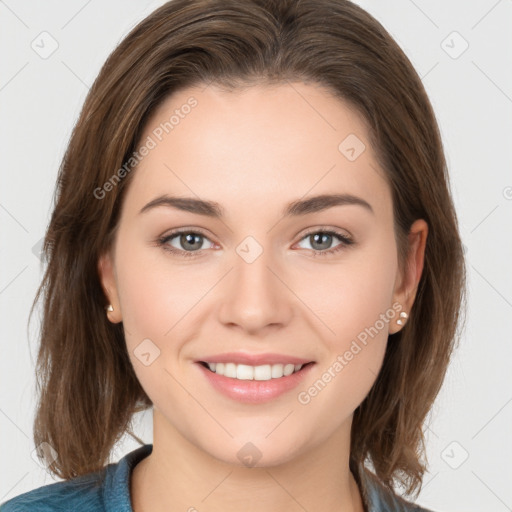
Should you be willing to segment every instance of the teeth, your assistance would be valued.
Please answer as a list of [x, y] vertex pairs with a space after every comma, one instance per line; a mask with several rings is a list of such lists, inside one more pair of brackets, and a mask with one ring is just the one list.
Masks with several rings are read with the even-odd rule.
[[292, 364], [288, 364], [284, 366], [283, 371], [284, 375], [287, 376], [292, 374], [293, 372], [294, 374], [294, 365]]
[[225, 363], [224, 370], [224, 374], [226, 377], [235, 378], [237, 377], [237, 368], [235, 364], [233, 363]]
[[281, 364], [254, 366], [231, 363], [206, 363], [211, 371], [224, 376], [241, 380], [258, 380], [263, 381], [288, 376], [295, 372], [299, 371], [303, 365], [286, 364], [286, 365]]
[[235, 377], [240, 380], [253, 380], [254, 378], [254, 373], [255, 367], [250, 366], [241, 364], [237, 365], [236, 366], [236, 372]]

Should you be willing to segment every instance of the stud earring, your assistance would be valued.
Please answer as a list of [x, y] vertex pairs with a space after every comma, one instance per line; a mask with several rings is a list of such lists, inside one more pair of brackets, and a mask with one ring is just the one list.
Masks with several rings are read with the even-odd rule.
[[[402, 311], [401, 313], [400, 311], [400, 317], [402, 317], [398, 319], [397, 322], [398, 325], [403, 325], [405, 320], [408, 318], [408, 314], [406, 312]], [[401, 319], [403, 318], [404, 320]]]
[[114, 309], [112, 305], [113, 304], [109, 304], [106, 308], [107, 311], [110, 312], [114, 311]]

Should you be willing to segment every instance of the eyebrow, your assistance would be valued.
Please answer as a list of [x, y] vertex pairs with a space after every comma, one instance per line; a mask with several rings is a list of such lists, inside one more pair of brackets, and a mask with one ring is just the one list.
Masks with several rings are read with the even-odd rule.
[[[290, 203], [285, 207], [282, 213], [283, 217], [297, 216], [301, 216], [322, 211], [336, 206], [353, 205], [361, 206], [373, 214], [375, 213], [372, 207], [368, 202], [361, 198], [350, 194], [323, 194], [303, 199], [297, 200]], [[148, 203], [140, 210], [139, 215], [154, 208], [162, 206], [171, 207], [180, 210], [219, 219], [224, 218], [225, 211], [218, 202], [188, 197], [181, 197], [165, 195], [161, 195]]]

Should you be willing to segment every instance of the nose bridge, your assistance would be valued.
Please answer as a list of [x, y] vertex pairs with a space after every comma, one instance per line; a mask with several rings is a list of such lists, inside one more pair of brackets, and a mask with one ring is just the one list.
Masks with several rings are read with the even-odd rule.
[[271, 250], [267, 250], [253, 237], [247, 237], [235, 248], [234, 267], [223, 293], [221, 311], [221, 320], [225, 323], [237, 324], [247, 330], [257, 330], [265, 327], [270, 324], [283, 324], [287, 323], [291, 314], [291, 304], [285, 286], [275, 274], [277, 266], [273, 260]]

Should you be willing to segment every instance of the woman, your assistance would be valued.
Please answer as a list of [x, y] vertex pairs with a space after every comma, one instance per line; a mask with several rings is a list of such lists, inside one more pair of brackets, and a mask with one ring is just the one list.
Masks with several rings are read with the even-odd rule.
[[[345, 0], [171, 1], [161, 7], [135, 27], [108, 59], [88, 95], [59, 172], [57, 200], [44, 243], [48, 266], [36, 299], [45, 296], [38, 366], [40, 393], [33, 441], [52, 473], [66, 480], [19, 495], [2, 506], [2, 512], [13, 510], [190, 510], [293, 510], [350, 511], [425, 510], [395, 493], [395, 483], [404, 484], [407, 496], [419, 491], [425, 470], [423, 424], [443, 381], [456, 339], [456, 331], [465, 290], [465, 266], [441, 140], [430, 102], [411, 63], [381, 25], [364, 10]], [[114, 444], [129, 430], [133, 412], [153, 408], [153, 440], [106, 467]]]

